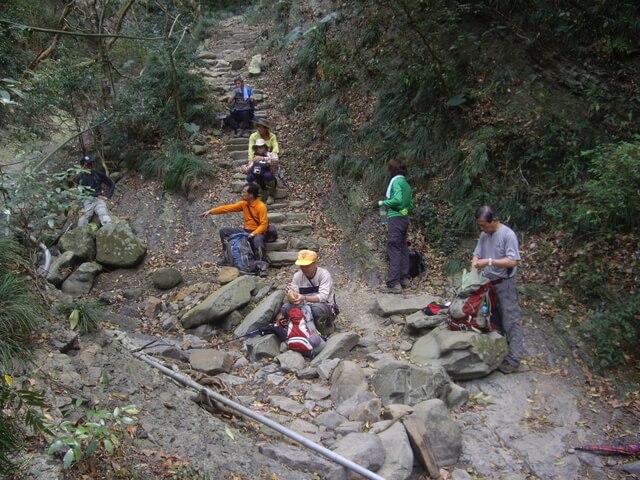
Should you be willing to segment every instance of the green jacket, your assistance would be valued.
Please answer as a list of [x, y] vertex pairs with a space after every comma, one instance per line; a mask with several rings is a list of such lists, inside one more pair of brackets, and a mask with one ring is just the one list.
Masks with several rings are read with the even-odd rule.
[[394, 181], [392, 185], [390, 198], [383, 201], [382, 204], [387, 210], [387, 217], [406, 216], [413, 210], [414, 206], [412, 195], [412, 190], [404, 177], [399, 177]]

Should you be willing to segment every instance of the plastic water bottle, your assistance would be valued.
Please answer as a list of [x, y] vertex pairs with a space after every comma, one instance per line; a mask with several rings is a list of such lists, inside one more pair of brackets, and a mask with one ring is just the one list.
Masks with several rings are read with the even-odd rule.
[[380, 218], [380, 222], [382, 225], [386, 225], [387, 223], [387, 210], [385, 206], [383, 205], [381, 205], [379, 209]]
[[480, 310], [483, 317], [485, 317], [487, 316], [489, 312], [488, 305], [485, 303], [483, 303]]

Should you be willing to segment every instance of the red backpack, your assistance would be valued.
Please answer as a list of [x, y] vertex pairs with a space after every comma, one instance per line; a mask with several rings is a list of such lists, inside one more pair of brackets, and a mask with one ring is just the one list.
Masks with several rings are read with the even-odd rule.
[[491, 312], [497, 310], [497, 300], [494, 287], [488, 280], [480, 285], [475, 285], [473, 289], [468, 289], [463, 292], [459, 292], [455, 299], [450, 304], [448, 314], [448, 326], [450, 330], [461, 331], [490, 332], [488, 331], [497, 330], [497, 326], [491, 322]]
[[287, 345], [288, 349], [298, 352], [306, 356], [314, 356], [314, 350], [324, 342], [313, 326], [313, 322], [308, 322], [301, 308], [295, 307], [290, 309], [288, 316], [287, 335]]

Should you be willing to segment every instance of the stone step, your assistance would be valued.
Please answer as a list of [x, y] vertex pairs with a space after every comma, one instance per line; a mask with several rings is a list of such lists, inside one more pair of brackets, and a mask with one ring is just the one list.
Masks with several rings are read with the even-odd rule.
[[234, 167], [239, 168], [247, 163], [247, 158], [243, 159], [245, 160], [239, 160], [231, 159], [231, 163]]
[[291, 237], [288, 242], [290, 248], [297, 250], [308, 249], [316, 251], [319, 249], [319, 244], [318, 240], [314, 237]]
[[230, 152], [243, 152], [248, 155], [248, 142], [245, 144], [239, 144], [227, 145], [227, 150]]
[[230, 152], [230, 156], [234, 161], [237, 160], [241, 160], [244, 162], [242, 163], [247, 163], [248, 159], [248, 152], [249, 151], [246, 150], [242, 151], [234, 151]]
[[313, 225], [309, 224], [283, 224], [278, 227], [282, 231], [290, 233], [309, 234], [313, 232]]
[[226, 142], [229, 145], [244, 145], [245, 148], [248, 148], [248, 138], [239, 137], [235, 137], [230, 139]]
[[294, 264], [296, 260], [298, 255], [298, 251], [272, 251], [267, 253], [266, 257], [267, 256], [270, 266], [275, 267], [288, 266]]
[[285, 202], [278, 202], [280, 203], [275, 203], [271, 205], [268, 206], [268, 210], [270, 211], [279, 210], [285, 209], [289, 207], [289, 203]]
[[[242, 189], [246, 183], [246, 181], [235, 181], [230, 183], [230, 187], [231, 191], [235, 193], [241, 193]], [[289, 192], [285, 189], [277, 188], [275, 194], [274, 198], [277, 200], [287, 198]], [[223, 164], [219, 162], [220, 166]], [[271, 208], [271, 206], [268, 207]], [[296, 230], [291, 230], [294, 231]]]
[[309, 215], [307, 213], [301, 212], [288, 212], [287, 215], [287, 221], [294, 222], [302, 222], [309, 219]]
[[279, 212], [275, 212], [273, 213], [268, 213], [268, 215], [269, 223], [273, 223], [275, 224], [282, 223], [288, 219], [288, 215], [285, 213]]
[[246, 174], [244, 174], [240, 172], [232, 174], [232, 180], [243, 181], [246, 179]]
[[266, 252], [282, 251], [286, 249], [287, 247], [287, 241], [282, 239], [279, 239], [274, 242], [271, 242], [265, 243], [265, 248]]

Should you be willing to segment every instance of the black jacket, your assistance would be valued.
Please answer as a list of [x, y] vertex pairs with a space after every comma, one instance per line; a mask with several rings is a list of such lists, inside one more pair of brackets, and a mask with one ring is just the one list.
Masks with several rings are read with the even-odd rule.
[[107, 192], [105, 196], [110, 199], [113, 195], [115, 189], [115, 185], [114, 181], [99, 171], [93, 170], [89, 173], [82, 173], [79, 178], [79, 184], [88, 187], [92, 196], [96, 197], [102, 194], [102, 187], [103, 185], [107, 186]]

